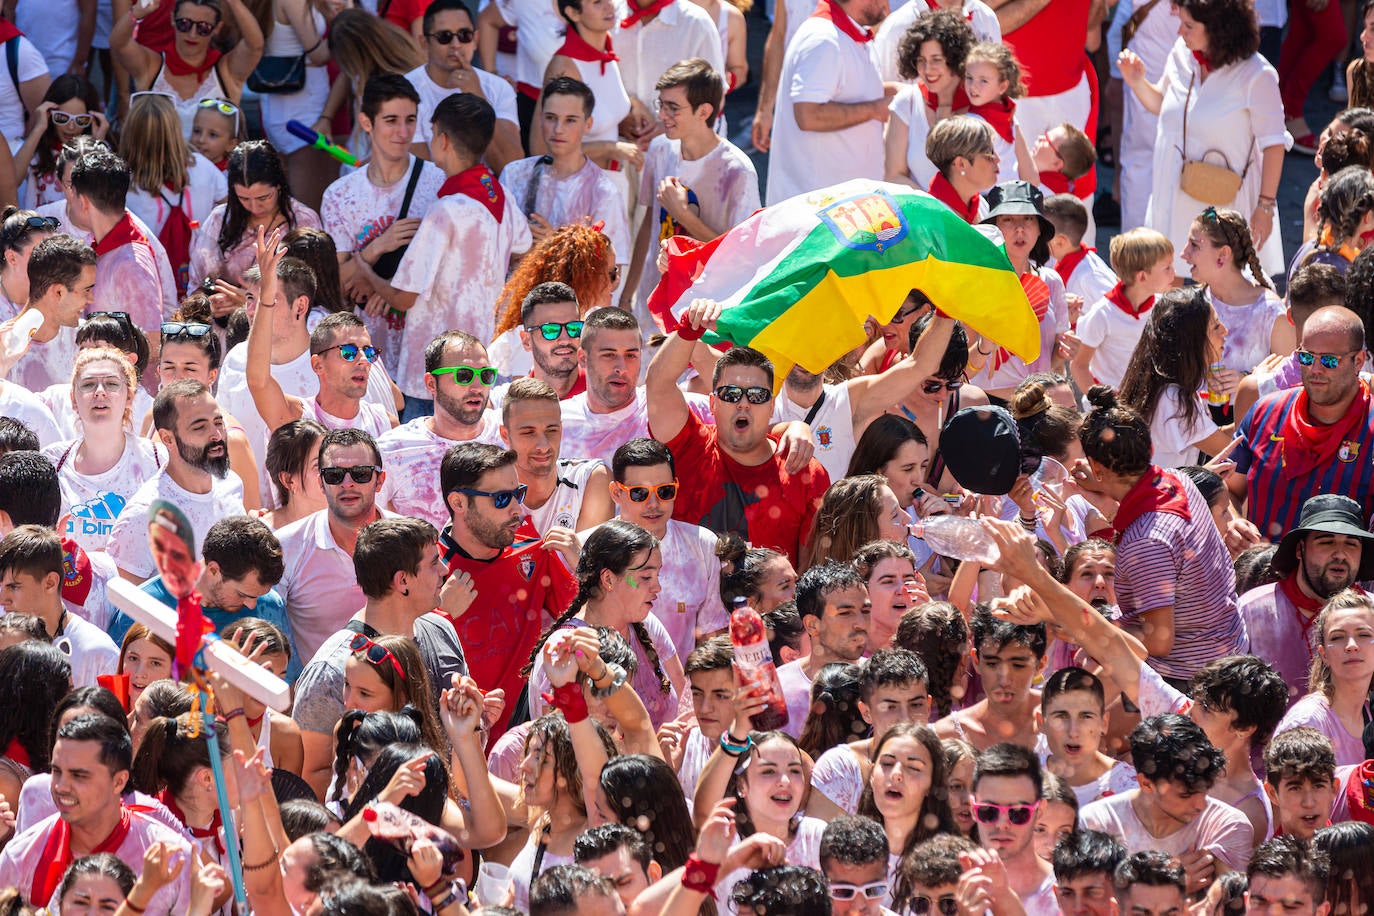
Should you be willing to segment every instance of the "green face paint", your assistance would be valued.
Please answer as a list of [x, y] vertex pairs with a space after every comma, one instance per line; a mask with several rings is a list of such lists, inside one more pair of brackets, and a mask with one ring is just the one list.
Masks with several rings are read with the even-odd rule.
[[637, 588], [638, 584], [637, 580], [633, 573], [629, 571], [626, 575], [625, 579], [628, 585], [633, 588]]

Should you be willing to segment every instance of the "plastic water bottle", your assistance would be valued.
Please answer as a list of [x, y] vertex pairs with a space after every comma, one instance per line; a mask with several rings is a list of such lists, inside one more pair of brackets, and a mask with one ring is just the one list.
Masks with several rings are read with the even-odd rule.
[[910, 525], [910, 531], [912, 535], [923, 540], [935, 553], [961, 561], [972, 560], [986, 566], [994, 564], [1000, 557], [995, 541], [978, 520], [966, 517], [942, 514], [925, 518]]
[[4, 350], [9, 353], [21, 355], [27, 350], [32, 338], [44, 321], [43, 314], [36, 309], [27, 309], [15, 322], [5, 334], [3, 344]]
[[443, 859], [442, 874], [450, 876], [456, 873], [458, 865], [467, 854], [448, 832], [410, 812], [388, 802], [376, 801], [365, 807], [362, 814], [372, 837], [390, 844], [408, 858], [413, 841], [422, 838], [431, 840], [438, 849]]
[[734, 664], [743, 686], [759, 690], [768, 699], [767, 707], [751, 717], [752, 730], [765, 731], [780, 729], [787, 725], [789, 718], [787, 707], [767, 638], [767, 633], [761, 616], [741, 597], [735, 597], [729, 632], [734, 650]]

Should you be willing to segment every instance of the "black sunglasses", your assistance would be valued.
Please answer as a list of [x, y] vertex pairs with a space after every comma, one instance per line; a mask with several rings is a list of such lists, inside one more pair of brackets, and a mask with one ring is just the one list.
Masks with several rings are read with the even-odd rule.
[[942, 390], [953, 392], [962, 388], [965, 383], [961, 380], [937, 380], [922, 382], [921, 390], [926, 394], [934, 394]]
[[198, 339], [205, 337], [211, 330], [211, 325], [195, 322], [183, 322], [169, 321], [161, 323], [160, 330], [163, 337], [174, 339], [183, 337]]
[[910, 899], [909, 905], [912, 916], [925, 916], [932, 911], [932, 901], [941, 916], [954, 916], [958, 911], [958, 904], [954, 894], [941, 894], [934, 902], [930, 896], [915, 893]]
[[522, 504], [528, 489], [527, 485], [522, 484], [511, 490], [487, 491], [470, 488], [455, 488], [452, 492], [456, 492], [471, 496], [481, 496], [491, 498], [496, 509], [504, 509], [508, 507], [513, 499]]
[[564, 323], [549, 322], [536, 326], [526, 327], [526, 331], [532, 334], [539, 333], [545, 341], [554, 341], [558, 339], [565, 329], [570, 339], [579, 339], [582, 333], [584, 323], [581, 319]]
[[431, 33], [426, 33], [426, 37], [431, 39], [441, 45], [447, 46], [456, 38], [460, 44], [472, 43], [476, 34], [474, 29], [468, 28], [461, 28], [456, 30], [441, 30]]
[[194, 29], [199, 36], [204, 37], [209, 36], [217, 26], [219, 22], [208, 22], [189, 19], [185, 17], [174, 19], [174, 25], [177, 31], [181, 33], [189, 33]]
[[5, 242], [12, 242], [25, 234], [28, 230], [55, 231], [61, 226], [61, 221], [54, 217], [47, 217], [35, 216], [26, 218], [15, 224], [6, 226], [0, 236]]
[[765, 387], [759, 386], [744, 387], [736, 385], [723, 385], [716, 388], [714, 393], [716, 397], [724, 403], [735, 404], [746, 398], [750, 404], [761, 405], [769, 402], [772, 398], [771, 390]]
[[631, 501], [635, 503], [641, 503], [647, 501], [651, 490], [656, 493], [660, 501], [671, 501], [676, 498], [679, 488], [679, 483], [675, 480], [674, 482], [653, 487], [643, 486], [630, 486], [617, 482], [611, 484], [617, 491], [626, 493]]
[[354, 482], [361, 485], [371, 482], [376, 474], [381, 468], [369, 465], [361, 465], [350, 467], [321, 467], [319, 471], [321, 479], [325, 484], [336, 486], [343, 483], [345, 476], [351, 477]]

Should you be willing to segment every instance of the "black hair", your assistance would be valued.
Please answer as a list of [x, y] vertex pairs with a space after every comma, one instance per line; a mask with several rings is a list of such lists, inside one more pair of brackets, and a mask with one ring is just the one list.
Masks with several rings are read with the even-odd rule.
[[[943, 353], [936, 375], [943, 380], [962, 380], [969, 361], [969, 344], [967, 334], [962, 323], [956, 321], [951, 330], [949, 340]], [[935, 314], [933, 310], [924, 312], [915, 319], [908, 330], [908, 345], [913, 352], [919, 339], [930, 325]]]
[[277, 208], [290, 230], [296, 227], [297, 221], [285, 162], [277, 150], [266, 140], [240, 141], [229, 154], [226, 175], [229, 191], [225, 204], [226, 210], [217, 242], [222, 256], [240, 243], [247, 233], [249, 214], [236, 193], [236, 187], [247, 187], [260, 183], [269, 185], [277, 190]]
[[[590, 87], [579, 80], [566, 76], [560, 76], [554, 78], [544, 85], [541, 96], [541, 100], [554, 95], [564, 95], [578, 98], [582, 103], [583, 112], [585, 117], [591, 117], [595, 104], [595, 97]], [[567, 0], [560, 0], [559, 4], [561, 13]], [[577, 28], [570, 23], [570, 28]]]
[[0, 456], [0, 510], [8, 514], [13, 525], [36, 524], [55, 528], [60, 516], [62, 498], [57, 470], [51, 460], [37, 451], [12, 451]]
[[[449, 788], [449, 774], [445, 763], [427, 744], [392, 744], [383, 749], [377, 756], [354, 796], [345, 807], [343, 817], [345, 822], [352, 819], [368, 804], [376, 800], [400, 767], [421, 757], [426, 758], [424, 773], [424, 786], [418, 793], [399, 802], [399, 807], [434, 825], [440, 823]], [[407, 881], [414, 883], [405, 857], [387, 842], [373, 838], [367, 841], [363, 848], [364, 855], [374, 864], [379, 880], [384, 882]]]
[[1282, 835], [1274, 837], [1258, 846], [1252, 853], [1246, 868], [1247, 878], [1252, 885], [1257, 876], [1280, 878], [1291, 876], [1307, 883], [1315, 901], [1321, 901], [1330, 873], [1330, 860], [1325, 852], [1290, 835]]
[[265, 465], [277, 497], [278, 504], [285, 506], [289, 502], [290, 494], [285, 479], [286, 475], [301, 476], [306, 473], [307, 463], [311, 457], [318, 455], [318, 443], [327, 430], [316, 420], [302, 417], [284, 424], [273, 431], [268, 442], [265, 460]]
[[1273, 543], [1262, 543], [1248, 548], [1235, 558], [1233, 565], [1236, 581], [1236, 595], [1242, 595], [1251, 590], [1265, 584], [1277, 583], [1281, 577], [1272, 567], [1272, 561], [1278, 550], [1278, 545]]
[[1127, 891], [1136, 884], [1157, 887], [1175, 886], [1181, 894], [1186, 893], [1185, 871], [1177, 860], [1158, 850], [1147, 850], [1130, 853], [1118, 865], [1113, 876], [1114, 884], [1118, 892]]
[[873, 695], [879, 687], [902, 686], [917, 683], [928, 685], [929, 675], [926, 666], [915, 652], [900, 647], [876, 649], [863, 664], [859, 679], [861, 696], [865, 703], [870, 703]]
[[758, 916], [830, 916], [832, 906], [827, 882], [821, 873], [808, 867], [797, 865], [782, 865], [753, 871], [744, 879], [736, 883], [730, 895], [740, 912], [748, 912]]
[[1220, 68], [1253, 56], [1259, 48], [1259, 28], [1254, 7], [1245, 0], [1180, 0], [1177, 6], [1204, 27], [1208, 41], [1207, 53], [1211, 67]]
[[455, 93], [446, 97], [435, 107], [432, 118], [433, 133], [444, 135], [458, 152], [467, 159], [475, 162], [480, 159], [491, 142], [495, 127], [496, 117], [492, 105], [483, 97], [474, 93]]
[[654, 857], [646, 837], [637, 830], [619, 823], [605, 823], [586, 830], [577, 837], [574, 844], [574, 860], [576, 864], [583, 864], [610, 854], [622, 848], [626, 849], [631, 859], [637, 863], [647, 876], [649, 866]]
[[966, 671], [969, 647], [969, 629], [963, 614], [949, 602], [931, 601], [906, 612], [900, 620], [892, 641], [892, 646], [912, 651], [923, 663], [927, 672], [927, 686], [933, 706], [932, 713], [947, 714], [954, 708], [955, 702], [963, 699], [962, 693], [955, 695], [960, 674]]
[[1079, 439], [1086, 457], [1101, 464], [1113, 473], [1125, 477], [1140, 476], [1150, 466], [1152, 455], [1152, 441], [1148, 422], [1131, 407], [1118, 403], [1116, 392], [1109, 386], [1094, 384], [1086, 394], [1092, 407], [1079, 431]]
[[0, 456], [15, 451], [29, 451], [38, 452], [41, 446], [37, 434], [28, 426], [20, 420], [3, 415], [0, 419]]
[[393, 744], [423, 744], [422, 715], [418, 709], [408, 706], [399, 712], [381, 711], [366, 713], [361, 710], [348, 710], [339, 721], [336, 735], [334, 773], [335, 790], [330, 800], [336, 802], [342, 800], [345, 790], [345, 777], [350, 759], [357, 757], [365, 766], [369, 766], [382, 749]]
[[485, 443], [471, 442], [453, 446], [445, 453], [440, 466], [440, 490], [446, 500], [448, 495], [461, 488], [469, 488], [475, 486], [484, 474], [507, 467], [515, 463], [516, 453], [512, 450]]
[[371, 862], [358, 847], [336, 835], [325, 832], [308, 833], [315, 858], [308, 867], [302, 883], [307, 892], [317, 893], [333, 879], [345, 876], [356, 876], [365, 881], [376, 881], [376, 875]]
[[1204, 386], [1209, 366], [1209, 329], [1214, 315], [1209, 293], [1201, 285], [1190, 288], [1170, 290], [1157, 298], [1121, 378], [1117, 398], [1120, 404], [1133, 410], [1147, 423], [1152, 422], [1160, 405], [1160, 400], [1171, 385], [1189, 394], [1178, 398], [1182, 420], [1189, 425], [1194, 423], [1203, 409], [1198, 398], [1190, 396]]
[[732, 607], [735, 598], [757, 599], [762, 596], [762, 580], [768, 565], [783, 555], [767, 547], [752, 547], [735, 533], [724, 533], [717, 542], [715, 554], [721, 561], [721, 574], [720, 589], [722, 602], [727, 609]]
[[1063, 883], [1091, 875], [1101, 874], [1111, 879], [1122, 861], [1126, 858], [1127, 850], [1116, 838], [1106, 833], [1090, 829], [1077, 829], [1058, 841], [1053, 849], [1052, 862], [1056, 882]]
[[1330, 782], [1335, 779], [1336, 763], [1333, 744], [1328, 736], [1314, 728], [1306, 726], [1298, 726], [1286, 730], [1273, 738], [1264, 749], [1264, 768], [1266, 781], [1277, 789], [1285, 779], [1295, 779]]
[[16, 740], [27, 754], [33, 771], [42, 772], [48, 769], [51, 749], [50, 736], [50, 723], [55, 720], [55, 709], [68, 692], [72, 669], [66, 655], [52, 645], [36, 641], [24, 641], [0, 651], [0, 682], [6, 685], [5, 702], [0, 705], [0, 746], [7, 746]]
[[95, 208], [107, 215], [122, 214], [131, 180], [129, 166], [117, 154], [107, 148], [96, 148], [87, 152], [74, 162], [68, 179], [73, 193], [88, 198]]
[[1225, 755], [1213, 746], [1200, 726], [1183, 716], [1173, 713], [1167, 713], [1142, 720], [1130, 734], [1131, 760], [1138, 774], [1154, 781], [1168, 781], [1193, 792], [1209, 790], [1225, 772]]
[[383, 463], [382, 456], [375, 440], [369, 433], [364, 430], [350, 427], [335, 429], [328, 429], [320, 439], [317, 455], [321, 466], [325, 466], [325, 454], [330, 447], [337, 446], [341, 448], [345, 448], [357, 445], [365, 445], [369, 450], [375, 465], [381, 467]]
[[814, 759], [829, 748], [861, 738], [870, 730], [859, 709], [861, 665], [842, 662], [833, 662], [823, 666], [811, 683], [809, 711], [798, 739], [799, 746]]
[[772, 361], [764, 354], [757, 350], [743, 346], [734, 346], [723, 354], [717, 361], [713, 369], [711, 382], [713, 390], [718, 384], [723, 373], [730, 368], [739, 367], [757, 368], [765, 374], [766, 385], [771, 388], [774, 382], [775, 371]]
[[463, 0], [433, 0], [424, 10], [422, 24], [423, 32], [427, 34], [433, 30], [434, 21], [440, 13], [452, 11], [461, 11], [466, 13], [470, 21], [476, 23], [471, 10]]
[[127, 897], [137, 879], [133, 869], [113, 853], [105, 852], [79, 857], [68, 866], [62, 877], [56, 895], [59, 903], [79, 878], [90, 875], [108, 878], [116, 883], [123, 895]]
[[331, 826], [339, 823], [338, 817], [322, 804], [312, 799], [296, 798], [280, 803], [279, 810], [283, 829], [288, 840], [292, 842], [304, 836], [316, 833], [326, 833]]
[[1047, 632], [1044, 624], [1018, 625], [994, 616], [986, 604], [977, 604], [970, 625], [973, 649], [982, 652], [985, 644], [990, 644], [998, 653], [1010, 644], [1018, 644], [1027, 647], [1037, 659], [1044, 659], [1047, 645]]
[[218, 563], [223, 578], [230, 580], [241, 580], [251, 572], [255, 572], [261, 584], [270, 587], [279, 583], [284, 573], [282, 548], [271, 528], [258, 519], [246, 516], [219, 519], [206, 533], [202, 547], [202, 555], [205, 561]]
[[[194, 773], [199, 769], [212, 767], [208, 741], [203, 740], [201, 716], [189, 712], [174, 718], [159, 717], [152, 720], [133, 759], [132, 780], [136, 788], [149, 795], [154, 795], [165, 788], [173, 796], [181, 793]], [[221, 756], [228, 756], [230, 749], [227, 737], [227, 727], [223, 722], [215, 722]]]
[[556, 281], [541, 282], [532, 287], [521, 302], [520, 317], [522, 326], [528, 325], [532, 318], [534, 310], [543, 304], [571, 303], [575, 307], [579, 306], [576, 293], [568, 284]]
[[828, 861], [854, 866], [866, 866], [879, 862], [886, 863], [889, 852], [887, 839], [882, 825], [872, 818], [860, 815], [842, 815], [829, 821], [823, 832], [819, 849], [819, 861], [824, 871]]
[[675, 464], [671, 450], [665, 445], [657, 440], [645, 437], [640, 437], [629, 440], [617, 448], [612, 457], [612, 475], [615, 482], [624, 483], [626, 470], [630, 467], [653, 467], [663, 464], [667, 465], [671, 474], [676, 477]]
[[[930, 787], [922, 801], [914, 828], [907, 837], [902, 854], [907, 857], [917, 844], [939, 833], [957, 833], [957, 827], [948, 803], [947, 782], [948, 773], [946, 755], [941, 741], [930, 726], [912, 722], [902, 722], [888, 728], [877, 740], [872, 751], [872, 758], [875, 765], [882, 755], [883, 749], [889, 742], [899, 738], [909, 738], [923, 747], [930, 760]], [[857, 806], [857, 812], [885, 824], [885, 819], [874, 798], [874, 789], [870, 779], [865, 785]], [[906, 888], [897, 888], [893, 893], [902, 893]]]
[[88, 713], [76, 717], [59, 727], [56, 734], [57, 740], [74, 741], [90, 741], [100, 743], [98, 761], [113, 773], [132, 770], [132, 741], [126, 723], [102, 714]]
[[1001, 742], [988, 747], [979, 754], [975, 764], [975, 772], [973, 782], [974, 787], [985, 777], [1027, 777], [1034, 787], [1034, 798], [1039, 799], [1043, 793], [1043, 774], [1038, 759], [1032, 751], [1023, 746], [1007, 742]]
[[1105, 706], [1105, 692], [1101, 681], [1097, 676], [1082, 668], [1071, 666], [1056, 671], [1046, 680], [1042, 689], [1040, 706], [1042, 711], [1046, 710], [1051, 702], [1065, 693], [1079, 691], [1090, 693], [1101, 708]]
[[581, 865], [571, 864], [560, 864], [545, 870], [532, 881], [529, 888], [529, 916], [561, 916], [578, 912], [581, 900], [592, 895], [615, 899], [616, 891], [610, 880]]
[[1330, 912], [1342, 916], [1355, 916], [1365, 910], [1374, 896], [1374, 869], [1369, 868], [1370, 851], [1374, 848], [1374, 825], [1352, 819], [1317, 830], [1311, 841], [1313, 848], [1326, 853], [1329, 861], [1328, 879], [1323, 897], [1331, 906]]
[[49, 292], [52, 286], [59, 285], [73, 290], [79, 281], [85, 268], [96, 266], [96, 255], [94, 249], [69, 235], [58, 233], [42, 240], [31, 250], [27, 271], [30, 286], [29, 301], [36, 302]]
[[840, 590], [865, 586], [863, 579], [852, 565], [831, 559], [827, 559], [810, 567], [798, 577], [796, 589], [796, 601], [798, 613], [803, 619], [809, 616], [819, 618], [823, 616], [828, 596]]
[[1190, 689], [1194, 701], [1201, 701], [1207, 708], [1231, 713], [1236, 717], [1232, 727], [1239, 729], [1254, 727], [1251, 743], [1253, 747], [1263, 747], [1274, 733], [1288, 707], [1288, 686], [1281, 675], [1267, 662], [1255, 655], [1233, 655], [1210, 662], [1192, 676]]
[[[113, 347], [125, 353], [135, 354], [134, 373], [141, 377], [151, 359], [151, 350], [146, 334], [126, 317], [107, 314], [93, 316], [82, 321], [76, 332], [76, 342], [79, 348], [90, 342], [99, 342]], [[206, 334], [204, 339], [216, 339], [214, 334]]]
[[613, 756], [604, 766], [599, 777], [599, 783], [619, 823], [632, 827], [642, 834], [665, 873], [685, 864], [695, 846], [696, 832], [674, 769], [659, 758], [641, 754]]
[[796, 608], [795, 601], [788, 601], [761, 616], [769, 635], [770, 650], [775, 660], [781, 661], [781, 649], [785, 647], [800, 651], [803, 637], [806, 632]]
[[359, 586], [366, 598], [380, 599], [391, 592], [395, 575], [401, 571], [415, 576], [423, 559], [425, 550], [435, 544], [439, 533], [428, 522], [410, 517], [388, 517], [369, 524], [359, 532], [354, 551], [354, 568]]
[[[415, 103], [418, 109], [420, 98], [418, 92], [406, 77], [397, 73], [377, 73], [367, 79], [363, 91], [359, 110], [371, 120], [375, 119], [381, 107], [385, 102], [398, 98], [403, 98]], [[426, 10], [426, 20], [430, 11]]]

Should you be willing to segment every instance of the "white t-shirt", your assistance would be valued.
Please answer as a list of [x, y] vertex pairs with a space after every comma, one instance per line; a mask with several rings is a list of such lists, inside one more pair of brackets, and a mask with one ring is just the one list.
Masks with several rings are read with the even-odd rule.
[[516, 51], [515, 77], [518, 82], [530, 86], [537, 92], [542, 88], [544, 74], [552, 58], [563, 42], [567, 23], [559, 13], [554, 0], [494, 0], [504, 21], [520, 30]]
[[65, 619], [62, 633], [54, 641], [64, 638], [69, 642], [71, 649], [69, 659], [72, 670], [72, 682], [74, 687], [97, 686], [98, 675], [114, 673], [118, 666], [120, 651], [106, 633], [95, 625], [75, 614], [68, 614]]
[[721, 600], [719, 588], [719, 561], [714, 554], [718, 537], [709, 530], [696, 525], [676, 520], [669, 520], [666, 535], [660, 542], [662, 565], [659, 575], [660, 592], [650, 611], [670, 634], [683, 665], [701, 638], [708, 634], [728, 627], [729, 616]]
[[[796, 834], [786, 847], [785, 864], [803, 866], [820, 871], [819, 850], [826, 823], [821, 819], [803, 816], [800, 820]], [[740, 868], [720, 878], [714, 888], [721, 913], [739, 914], [732, 898], [732, 892], [735, 884], [749, 876], [749, 869]], [[731, 841], [732, 845], [740, 839], [736, 835]]]
[[[666, 69], [676, 62], [694, 58], [704, 59], [717, 73], [725, 72], [723, 52], [716, 24], [710, 15], [690, 0], [679, 0], [664, 7], [652, 21], [641, 20], [627, 29], [616, 29], [614, 36], [615, 49], [619, 56], [619, 68], [625, 89], [629, 96], [650, 105], [656, 96], [655, 84]], [[616, 4], [620, 16], [625, 17], [630, 10], [622, 0]]]
[[[815, 449], [814, 458], [821, 463], [833, 482], [845, 478], [855, 445], [854, 423], [848, 388], [844, 385], [826, 385], [822, 387], [824, 401], [809, 422]], [[802, 407], [791, 400], [784, 387], [784, 392], [774, 400], [773, 422], [803, 421], [811, 411], [811, 407]]]
[[[444, 455], [450, 447], [463, 443], [438, 436], [430, 427], [430, 418], [422, 417], [403, 424], [382, 435], [377, 441], [387, 476], [381, 487], [377, 499], [379, 505], [388, 506], [397, 513], [426, 520], [441, 530], [450, 520], [440, 487], [439, 471]], [[478, 432], [466, 442], [479, 442], [506, 447], [499, 434], [500, 417], [489, 409], [483, 414]]]
[[[0, 66], [0, 86], [10, 86], [4, 91], [0, 91], [0, 132], [10, 144], [11, 152], [17, 152], [25, 138], [24, 105], [21, 95], [11, 79], [7, 62]], [[18, 37], [17, 71], [20, 84], [46, 75], [50, 72], [42, 54], [31, 40], [23, 36]], [[7, 48], [0, 48], [0, 55], [7, 55]]]
[[[431, 138], [433, 113], [439, 102], [450, 95], [459, 94], [462, 90], [441, 88], [428, 74], [425, 64], [405, 74], [407, 80], [413, 85], [420, 97], [417, 119], [415, 142], [428, 143]], [[515, 91], [507, 81], [499, 76], [478, 68], [473, 68], [482, 92], [495, 111], [497, 119], [519, 124], [516, 103]]]
[[174, 194], [164, 187], [160, 195], [151, 194], [143, 188], [131, 185], [126, 200], [126, 208], [151, 228], [154, 234], [160, 233], [172, 208], [179, 201], [188, 219], [194, 222], [204, 221], [216, 204], [225, 199], [228, 192], [226, 174], [201, 154], [193, 152], [188, 172], [188, 185], [182, 194]]
[[1116, 838], [1129, 850], [1158, 850], [1172, 856], [1199, 849], [1208, 851], [1233, 870], [1245, 870], [1253, 847], [1253, 828], [1244, 813], [1209, 796], [1206, 800], [1206, 806], [1199, 816], [1174, 832], [1162, 837], [1153, 836], [1143, 825], [1134, 810], [1132, 803], [1141, 790], [1137, 789], [1095, 801], [1080, 810], [1078, 820], [1080, 827], [1102, 831]]
[[[565, 178], [556, 177], [551, 166], [539, 167], [540, 157], [523, 158], [510, 162], [502, 171], [500, 179], [510, 201], [528, 215], [527, 202], [533, 201], [532, 209], [556, 228], [568, 225], [604, 223], [603, 232], [611, 242], [618, 262], [628, 264], [631, 248], [631, 241], [624, 194], [611, 174], [585, 156], [582, 167], [575, 173]], [[539, 175], [538, 189], [530, 195], [537, 170]]]
[[[1079, 320], [1076, 333], [1084, 345], [1095, 348], [1090, 364], [1090, 371], [1097, 382], [1115, 387], [1119, 385], [1149, 317], [1149, 310], [1133, 317], [1104, 296], [1093, 301], [1084, 308]], [[1083, 269], [1080, 264], [1075, 276]]]
[[[610, 467], [615, 450], [630, 439], [649, 436], [647, 405], [644, 387], [638, 387], [633, 400], [618, 410], [607, 413], [596, 413], [591, 410], [585, 393], [561, 400], [560, 405], [563, 424], [563, 436], [559, 451], [569, 457], [597, 458]], [[714, 418], [709, 411], [709, 398], [695, 393], [685, 393], [688, 408], [706, 423], [714, 426]]]
[[883, 124], [874, 118], [838, 131], [804, 131], [797, 123], [794, 111], [795, 103], [859, 102], [884, 98], [883, 83], [871, 42], [860, 43], [843, 34], [835, 24], [813, 16], [802, 23], [785, 54], [776, 103], [766, 199], [769, 205], [822, 187], [857, 178], [880, 180], [884, 173]]
[[41, 446], [46, 446], [61, 440], [61, 436], [58, 427], [50, 411], [37, 395], [15, 383], [0, 380], [0, 416], [9, 417], [23, 423], [37, 435]]
[[1160, 394], [1150, 426], [1151, 438], [1154, 449], [1152, 462], [1162, 468], [1173, 468], [1196, 463], [1198, 455], [1197, 444], [1216, 431], [1217, 427], [1204, 403], [1198, 402], [1197, 413], [1192, 422], [1188, 422], [1183, 415], [1181, 401], [1182, 394], [1178, 386], [1170, 384]]
[[809, 714], [812, 679], [807, 676], [801, 664], [802, 660], [798, 659], [778, 667], [777, 672], [789, 715], [789, 720], [782, 730], [794, 737], [799, 737]]
[[862, 770], [857, 755], [847, 743], [832, 747], [823, 752], [813, 766], [811, 780], [813, 789], [820, 792], [834, 804], [850, 814], [855, 814], [864, 787]]
[[1064, 283], [1066, 293], [1081, 296], [1087, 304], [1093, 303], [1105, 295], [1119, 281], [1109, 264], [1094, 251], [1089, 251], [1076, 267]]
[[158, 573], [148, 543], [148, 512], [153, 502], [163, 499], [178, 507], [190, 522], [195, 539], [195, 552], [198, 557], [208, 531], [218, 520], [244, 515], [242, 483], [232, 470], [226, 478], [213, 480], [210, 492], [205, 494], [192, 493], [179, 486], [165, 470], [146, 482], [128, 499], [111, 532], [105, 549], [120, 569], [140, 578], [149, 578]]
[[81, 474], [75, 469], [77, 451], [82, 440], [78, 439], [54, 444], [42, 450], [57, 465], [62, 495], [62, 513], [66, 518], [65, 534], [89, 552], [104, 550], [114, 523], [129, 497], [157, 473], [166, 462], [166, 452], [160, 445], [126, 431], [124, 452], [113, 467], [101, 474]]

